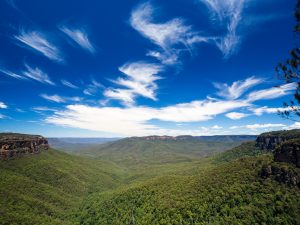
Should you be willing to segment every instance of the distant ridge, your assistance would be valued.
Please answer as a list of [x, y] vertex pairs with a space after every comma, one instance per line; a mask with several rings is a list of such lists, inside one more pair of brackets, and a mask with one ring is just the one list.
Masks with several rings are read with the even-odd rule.
[[126, 139], [131, 139], [136, 140], [134, 139], [141, 140], [175, 140], [173, 141], [182, 140], [194, 140], [213, 141], [223, 142], [240, 141], [252, 141], [256, 139], [258, 137], [255, 135], [224, 135], [204, 136], [194, 136], [188, 135], [172, 136], [162, 135], [164, 136], [155, 135], [151, 135], [153, 136], [135, 137], [131, 137]]

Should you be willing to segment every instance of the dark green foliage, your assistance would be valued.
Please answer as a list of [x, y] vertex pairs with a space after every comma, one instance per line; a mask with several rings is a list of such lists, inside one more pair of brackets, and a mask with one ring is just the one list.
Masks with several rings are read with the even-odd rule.
[[80, 224], [300, 224], [300, 219], [299, 215], [300, 211], [300, 193], [298, 188], [289, 188], [284, 185], [280, 185], [272, 180], [265, 180], [258, 178], [259, 171], [263, 163], [267, 163], [272, 159], [268, 156], [262, 156], [258, 157], [250, 157], [246, 159], [237, 160], [208, 170], [200, 176], [167, 176], [156, 178], [141, 184], [133, 185], [126, 189], [117, 190], [106, 194], [96, 194], [91, 196], [77, 216]]
[[286, 139], [300, 138], [300, 129], [294, 129], [292, 130], [285, 130], [275, 131], [263, 133], [260, 135], [258, 136], [263, 137], [278, 137]]
[[238, 159], [251, 156], [256, 156], [261, 154], [268, 153], [264, 150], [260, 149], [255, 146], [255, 142], [246, 142], [232, 149], [220, 154], [213, 158], [216, 163], [227, 162]]
[[[40, 154], [26, 156], [19, 159], [0, 162], [0, 224], [134, 224], [265, 224], [299, 224], [300, 203], [300, 195], [299, 188], [285, 184], [271, 178], [264, 179], [259, 175], [263, 165], [269, 165], [273, 160], [272, 156], [255, 148], [254, 142], [245, 143], [228, 151], [221, 153], [227, 146], [223, 146], [219, 143], [198, 142], [169, 142], [155, 141], [117, 142], [104, 145], [99, 152], [99, 148], [84, 152], [100, 158], [94, 159], [71, 155], [54, 150], [44, 151]], [[290, 169], [291, 165], [278, 163]], [[293, 168], [293, 172], [299, 173], [299, 168]], [[205, 158], [214, 153], [219, 154]]]
[[73, 210], [79, 206], [82, 200], [89, 192], [100, 191], [113, 188], [119, 183], [119, 179], [115, 174], [121, 174], [118, 168], [109, 163], [73, 156], [54, 150], [48, 150], [39, 154], [31, 155], [16, 160], [0, 161], [0, 224], [72, 224], [70, 217], [69, 217]]
[[241, 142], [237, 141], [221, 142], [204, 141], [195, 139], [183, 140], [149, 140], [129, 138], [101, 145], [97, 147], [77, 152], [79, 154], [98, 158], [115, 162], [120, 165], [132, 168], [138, 168], [142, 166], [148, 165], [172, 163], [189, 162], [200, 158], [218, 153], [239, 145]]

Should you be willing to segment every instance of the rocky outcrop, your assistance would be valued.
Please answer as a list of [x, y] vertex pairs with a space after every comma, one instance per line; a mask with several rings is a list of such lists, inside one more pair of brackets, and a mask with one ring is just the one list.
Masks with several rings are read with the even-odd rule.
[[47, 139], [41, 136], [37, 135], [13, 134], [15, 133], [0, 133], [0, 159], [7, 159], [14, 158], [22, 156], [26, 154], [36, 154], [43, 150], [47, 150], [49, 147]]
[[274, 150], [274, 161], [280, 162], [284, 162], [294, 164], [298, 167], [300, 167], [300, 140], [299, 138], [297, 139], [292, 139], [288, 141], [284, 142]]
[[296, 129], [298, 130], [280, 131], [278, 131], [263, 133], [257, 137], [256, 142], [256, 146], [260, 148], [261, 149], [272, 151], [274, 151], [276, 147], [277, 147], [282, 143], [289, 140], [297, 138], [300, 138], [300, 130]]
[[290, 169], [287, 167], [276, 165], [264, 165], [261, 170], [260, 175], [263, 179], [270, 178], [276, 180], [277, 182], [285, 184], [291, 186], [296, 186], [300, 187], [300, 175], [294, 170]]
[[260, 148], [260, 149], [267, 150], [271, 151], [275, 149], [276, 147], [277, 146], [284, 141], [286, 141], [287, 140], [283, 138], [278, 136], [277, 137], [263, 136], [258, 136], [256, 140], [256, 146]]

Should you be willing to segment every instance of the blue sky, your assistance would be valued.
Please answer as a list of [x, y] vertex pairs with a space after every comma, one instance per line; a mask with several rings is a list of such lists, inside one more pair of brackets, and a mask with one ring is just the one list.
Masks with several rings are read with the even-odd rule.
[[300, 128], [300, 123], [282, 119], [277, 114], [285, 101], [291, 98], [295, 84], [285, 84], [275, 78], [274, 69], [279, 62], [287, 58], [289, 49], [294, 48], [295, 40], [292, 30], [294, 24], [293, 11], [295, 1], [277, 0], [184, 0], [160, 1], [69, 1], [7, 0], [0, 2], [0, 121], [1, 131], [32, 133], [60, 137], [97, 137], [159, 135], [175, 135], [256, 134], [270, 130]]

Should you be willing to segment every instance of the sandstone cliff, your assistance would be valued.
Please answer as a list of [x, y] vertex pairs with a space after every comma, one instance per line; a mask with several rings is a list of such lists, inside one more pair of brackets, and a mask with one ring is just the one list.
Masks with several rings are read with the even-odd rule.
[[262, 149], [272, 151], [282, 143], [289, 140], [297, 138], [300, 138], [300, 130], [296, 129], [298, 130], [280, 131], [275, 131], [271, 132], [263, 133], [257, 137], [256, 142], [256, 146]]
[[292, 139], [288, 141], [284, 142], [274, 150], [274, 161], [281, 162], [285, 162], [289, 163], [294, 164], [299, 167], [300, 167], [300, 138], [296, 139]]
[[30, 135], [11, 133], [0, 133], [0, 159], [5, 159], [14, 158], [25, 155], [26, 154], [34, 154], [38, 153], [43, 150], [47, 150], [49, 147], [47, 139], [41, 136], [37, 135]]
[[279, 131], [264, 133], [258, 136], [256, 140], [256, 146], [262, 149], [269, 150], [267, 151], [272, 151], [274, 156], [274, 161], [279, 162], [284, 162], [292, 164], [294, 164], [299, 167], [300, 167], [300, 130], [291, 130], [289, 131]]

